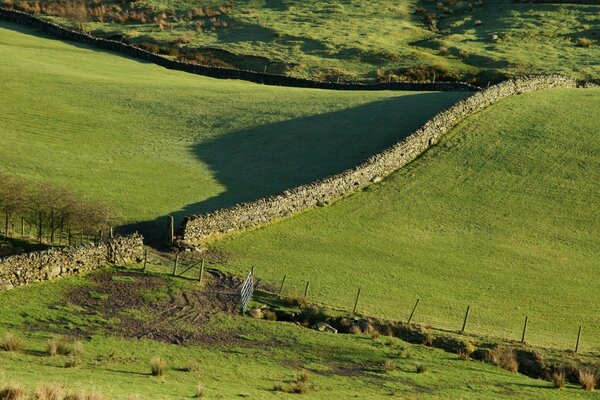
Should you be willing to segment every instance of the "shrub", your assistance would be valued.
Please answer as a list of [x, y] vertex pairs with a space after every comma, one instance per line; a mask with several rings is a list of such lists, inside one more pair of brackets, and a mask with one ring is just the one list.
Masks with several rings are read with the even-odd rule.
[[416, 362], [418, 363], [415, 363], [416, 372], [419, 373], [423, 373], [427, 372], [428, 368], [426, 364], [420, 362]]
[[66, 361], [65, 364], [65, 368], [77, 368], [80, 364], [80, 360], [78, 357], [74, 356], [70, 356]]
[[188, 372], [199, 372], [201, 368], [200, 364], [196, 361], [194, 360], [190, 360], [187, 365], [185, 369]]
[[203, 383], [198, 383], [196, 387], [196, 389], [194, 397], [197, 398], [204, 398], [205, 394], [205, 390], [203, 385], [201, 384]]
[[0, 399], [5, 400], [26, 400], [27, 398], [24, 390], [22, 386], [10, 384], [8, 385], [4, 385], [0, 390]]
[[490, 361], [494, 364], [502, 368], [511, 372], [516, 373], [519, 365], [516, 357], [514, 349], [504, 346], [498, 346], [489, 353]]
[[566, 375], [564, 371], [557, 371], [559, 372], [554, 372], [552, 376], [553, 387], [557, 389], [561, 389], [565, 387], [566, 383]]
[[62, 400], [65, 398], [65, 394], [61, 385], [57, 384], [48, 384], [38, 388], [36, 391], [35, 398], [37, 400]]
[[6, 333], [4, 337], [0, 342], [0, 349], [5, 351], [16, 352], [20, 352], [22, 349], [22, 339], [16, 335], [11, 333]]
[[577, 46], [582, 47], [588, 48], [592, 46], [593, 44], [592, 40], [591, 40], [587, 38], [577, 38], [576, 42]]
[[166, 371], [167, 365], [166, 361], [160, 357], [156, 356], [151, 359], [151, 374], [154, 376], [160, 376], [164, 375], [165, 371]]
[[391, 360], [384, 360], [381, 367], [383, 372], [385, 373], [389, 373], [394, 371], [396, 367], [395, 363]]
[[588, 391], [592, 391], [595, 389], [596, 385], [596, 378], [594, 373], [588, 371], [580, 370], [579, 373], [579, 381], [581, 385], [582, 388]]
[[449, 50], [448, 48], [444, 46], [440, 46], [438, 50], [439, 54], [439, 55], [444, 56], [448, 56], [449, 54]]
[[52, 338], [47, 341], [47, 351], [48, 355], [52, 357], [56, 355], [57, 354], [58, 346], [58, 341], [54, 338]]

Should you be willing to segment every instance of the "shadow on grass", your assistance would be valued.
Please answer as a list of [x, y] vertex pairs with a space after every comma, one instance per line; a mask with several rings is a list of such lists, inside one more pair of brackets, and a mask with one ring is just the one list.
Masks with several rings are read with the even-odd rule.
[[[214, 197], [171, 212], [178, 224], [187, 216], [233, 206], [238, 203], [251, 201], [266, 196], [278, 194], [286, 190], [351, 168], [404, 138], [415, 130], [440, 110], [465, 97], [466, 93], [440, 93], [423, 92], [410, 95], [404, 95], [339, 111], [331, 112], [258, 126], [226, 135], [194, 145], [189, 149], [199, 161], [208, 166], [217, 180], [226, 187], [225, 191]], [[165, 239], [167, 218], [163, 216], [150, 221], [129, 225], [120, 230], [124, 232], [140, 231], [150, 244], [154, 245]]]
[[0, 257], [2, 257], [35, 251], [47, 250], [50, 246], [44, 244], [34, 243], [29, 240], [12, 237], [7, 237], [0, 234]]

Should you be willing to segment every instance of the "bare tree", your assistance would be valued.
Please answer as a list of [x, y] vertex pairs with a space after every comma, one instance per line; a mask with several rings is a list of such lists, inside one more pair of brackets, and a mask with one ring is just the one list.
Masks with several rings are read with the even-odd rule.
[[9, 225], [13, 214], [20, 212], [24, 209], [24, 202], [26, 195], [26, 185], [22, 180], [4, 173], [0, 172], [0, 210], [4, 213], [5, 219], [5, 234], [8, 236]]

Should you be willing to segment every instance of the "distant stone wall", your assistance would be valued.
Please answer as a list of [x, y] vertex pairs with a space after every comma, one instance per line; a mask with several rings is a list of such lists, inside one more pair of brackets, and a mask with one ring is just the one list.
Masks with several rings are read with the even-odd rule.
[[359, 84], [324, 82], [273, 74], [192, 64], [174, 60], [147, 51], [125, 43], [96, 37], [68, 29], [48, 21], [43, 20], [29, 14], [19, 11], [0, 8], [0, 19], [33, 27], [57, 38], [85, 43], [95, 47], [116, 52], [157, 64], [166, 68], [221, 79], [234, 79], [269, 85], [292, 87], [313, 88], [339, 90], [394, 90], [417, 91], [475, 91], [481, 89], [476, 86], [460, 82], [395, 82], [376, 84]]
[[466, 99], [460, 101], [432, 118], [420, 128], [405, 139], [371, 158], [354, 168], [315, 182], [288, 190], [279, 195], [265, 198], [204, 214], [189, 216], [183, 222], [180, 228], [181, 245], [196, 244], [210, 237], [241, 229], [268, 223], [273, 220], [290, 216], [294, 213], [317, 206], [321, 206], [357, 191], [381, 179], [414, 160], [432, 145], [437, 142], [442, 135], [466, 117], [510, 96], [553, 87], [562, 87], [573, 88], [577, 85], [575, 80], [561, 76], [539, 76], [519, 78], [501, 83], [476, 93]]
[[143, 256], [143, 239], [141, 235], [134, 234], [129, 236], [117, 237], [99, 243], [58, 248], [0, 258], [0, 290], [6, 290], [36, 282], [75, 274], [96, 269], [107, 263], [126, 263]]

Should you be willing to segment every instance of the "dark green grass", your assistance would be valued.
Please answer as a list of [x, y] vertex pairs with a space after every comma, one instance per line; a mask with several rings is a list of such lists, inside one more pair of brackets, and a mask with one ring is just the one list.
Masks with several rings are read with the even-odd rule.
[[583, 325], [583, 351], [600, 349], [600, 327], [595, 306], [600, 300], [596, 285], [600, 252], [600, 139], [597, 121], [600, 114], [600, 94], [598, 90], [556, 89], [510, 98], [467, 119], [422, 157], [377, 185], [325, 208], [314, 210], [270, 226], [227, 239], [215, 245], [231, 254], [227, 269], [242, 274], [252, 265], [261, 279], [277, 284], [287, 274], [287, 289], [302, 292], [306, 281], [310, 281], [309, 299], [351, 310], [358, 287], [363, 288], [358, 311], [398, 319], [407, 319], [416, 298], [422, 299], [415, 316], [416, 321], [451, 330], [460, 329], [467, 304], [472, 307], [467, 331], [520, 340], [523, 321], [527, 314], [530, 322], [527, 339], [531, 344], [574, 349], [578, 325]]
[[[125, 222], [152, 221], [167, 214], [174, 214], [178, 217], [272, 194], [352, 166], [407, 135], [434, 114], [467, 94], [461, 93], [367, 92], [341, 92], [270, 87], [231, 80], [217, 80], [166, 70], [160, 67], [83, 46], [32, 35], [32, 30], [0, 21], [0, 51], [3, 56], [0, 71], [3, 83], [0, 101], [0, 167], [33, 181], [49, 180], [115, 208]], [[161, 230], [165, 221], [158, 221]]]
[[[436, 8], [437, 2], [425, 0], [413, 0], [391, 3], [385, 0], [351, 0], [347, 1], [289, 0], [276, 1], [250, 0], [234, 4], [232, 15], [221, 18], [229, 23], [228, 28], [195, 32], [194, 23], [183, 19], [174, 23], [174, 28], [160, 31], [156, 23], [139, 24], [89, 23], [86, 28], [98, 34], [124, 33], [133, 43], [155, 40], [167, 45], [187, 32], [193, 32], [193, 40], [183, 48], [210, 48], [225, 49], [242, 57], [222, 56], [223, 60], [235, 67], [263, 71], [265, 66], [272, 72], [319, 79], [372, 81], [389, 73], [403, 75], [404, 68], [440, 66], [448, 77], [456, 79], [478, 79], [481, 84], [508, 75], [527, 73], [565, 73], [581, 79], [599, 78], [600, 70], [596, 61], [600, 58], [600, 5], [538, 4], [500, 0], [488, 0], [482, 3], [462, 0], [455, 5], [440, 2], [453, 12], [449, 16]], [[139, 6], [155, 10], [173, 9], [182, 16], [193, 7], [223, 4], [219, 1], [186, 2], [177, 0], [148, 0], [135, 2]], [[422, 16], [414, 12], [417, 6], [436, 13], [438, 31], [429, 30]], [[588, 37], [594, 44], [589, 48], [577, 47], [576, 39]], [[441, 45], [449, 49], [449, 55], [443, 56], [438, 52]], [[459, 56], [461, 50], [469, 55], [463, 61]], [[491, 41], [491, 35], [498, 35], [499, 41]], [[424, 79], [433, 79], [433, 74], [426, 74]]]

